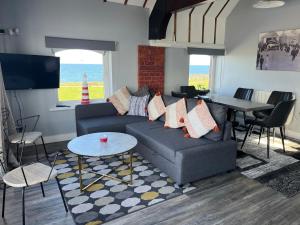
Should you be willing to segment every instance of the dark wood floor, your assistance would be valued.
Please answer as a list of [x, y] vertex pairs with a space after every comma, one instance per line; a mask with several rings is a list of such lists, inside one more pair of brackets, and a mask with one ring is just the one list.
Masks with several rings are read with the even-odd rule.
[[[260, 225], [300, 225], [300, 196], [296, 196], [292, 198], [288, 199], [279, 193], [253, 180], [247, 178], [236, 172], [229, 173], [203, 180], [196, 184], [197, 189], [189, 193], [117, 219], [107, 224], [113, 224], [120, 225], [126, 224], [130, 225], [163, 224], [214, 225], [212, 224], [241, 225], [255, 224]], [[59, 225], [72, 225], [74, 224], [70, 213], [66, 214], [64, 210], [57, 186], [55, 182], [49, 182], [45, 187], [46, 196], [44, 199], [39, 186], [28, 189], [26, 193], [26, 214], [27, 224], [32, 225], [54, 224]], [[7, 203], [5, 220], [0, 219], [0, 224], [13, 225], [21, 224], [21, 190], [9, 188], [7, 192]], [[66, 143], [58, 143], [48, 145], [48, 149], [52, 152], [59, 150], [65, 147]], [[26, 159], [29, 160], [35, 156], [30, 148], [27, 152]], [[2, 203], [2, 192], [0, 199]]]

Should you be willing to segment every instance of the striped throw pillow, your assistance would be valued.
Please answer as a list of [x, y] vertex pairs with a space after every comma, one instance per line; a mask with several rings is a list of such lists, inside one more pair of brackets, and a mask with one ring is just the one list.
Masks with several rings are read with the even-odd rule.
[[124, 115], [129, 109], [129, 100], [131, 95], [130, 94], [127, 88], [128, 87], [123, 87], [115, 92], [114, 95], [109, 98], [108, 97], [108, 101], [112, 103], [120, 115]]
[[146, 108], [148, 103], [149, 97], [149, 95], [145, 95], [147, 96], [139, 97], [135, 96], [131, 96], [130, 99], [129, 110], [127, 115], [142, 116], [147, 116], [147, 108]]
[[211, 130], [218, 131], [218, 127], [209, 110], [205, 102], [200, 100], [194, 108], [185, 116], [184, 120], [186, 128], [187, 133], [188, 132], [185, 136], [186, 137], [199, 138], [205, 135], [211, 131]]
[[186, 105], [185, 99], [183, 98], [178, 101], [174, 103], [167, 106], [166, 110], [165, 127], [170, 128], [179, 128], [184, 126], [184, 118], [187, 114]]
[[151, 100], [148, 105], [148, 110], [149, 120], [152, 121], [156, 120], [157, 119], [165, 113], [166, 108], [161, 96], [160, 93], [157, 93]]

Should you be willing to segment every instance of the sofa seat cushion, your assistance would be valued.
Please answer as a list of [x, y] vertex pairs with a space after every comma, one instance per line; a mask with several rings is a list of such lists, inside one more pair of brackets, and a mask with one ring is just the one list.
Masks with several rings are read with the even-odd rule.
[[97, 118], [82, 119], [77, 121], [77, 126], [81, 129], [82, 133], [80, 135], [98, 132], [125, 132], [126, 130], [126, 124], [134, 123], [143, 121], [147, 121], [148, 117], [136, 116], [129, 116], [125, 115], [127, 116], [108, 116]]
[[144, 122], [128, 124], [126, 128], [127, 133], [131, 134], [137, 138], [139, 142], [146, 146], [170, 161], [175, 163], [176, 153], [178, 151], [204, 145], [213, 144], [214, 142], [205, 138], [197, 139], [192, 139], [184, 138], [182, 129], [169, 129], [163, 127], [163, 122], [158, 121], [154, 122], [148, 122]]

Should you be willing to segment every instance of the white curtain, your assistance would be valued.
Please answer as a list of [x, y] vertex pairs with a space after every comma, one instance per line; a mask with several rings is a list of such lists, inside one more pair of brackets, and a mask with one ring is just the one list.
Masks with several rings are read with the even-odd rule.
[[[8, 152], [8, 147], [9, 147], [6, 136], [9, 135], [16, 133], [16, 129], [15, 124], [9, 102], [7, 96], [3, 80], [2, 70], [1, 67], [1, 63], [0, 66], [0, 104], [1, 108], [0, 119], [0, 159], [3, 163], [6, 168], [8, 163], [9, 163], [13, 166], [18, 166], [17, 161], [13, 154], [11, 148]], [[0, 169], [0, 176], [1, 178], [4, 172], [1, 166]], [[9, 154], [8, 156], [6, 155]], [[7, 161], [8, 158], [8, 162]]]

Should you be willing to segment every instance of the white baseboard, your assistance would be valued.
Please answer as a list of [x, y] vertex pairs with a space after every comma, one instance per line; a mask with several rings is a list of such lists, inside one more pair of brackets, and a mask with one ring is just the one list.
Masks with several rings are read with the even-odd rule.
[[[46, 136], [43, 137], [46, 144], [50, 143], [65, 141], [70, 140], [76, 137], [76, 133], [65, 133], [67, 134], [62, 134]], [[41, 144], [40, 140], [39, 142], [38, 140], [37, 144]]]

